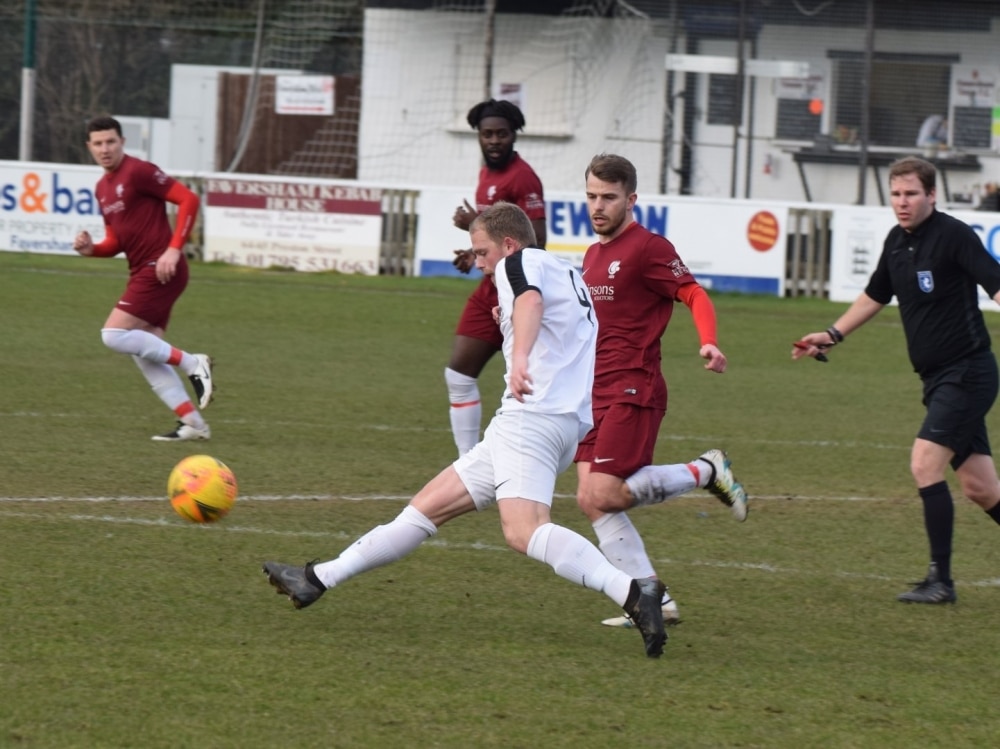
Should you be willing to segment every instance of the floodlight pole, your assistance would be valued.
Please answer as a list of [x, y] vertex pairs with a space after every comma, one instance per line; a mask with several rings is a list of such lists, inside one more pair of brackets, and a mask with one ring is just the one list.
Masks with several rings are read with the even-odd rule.
[[740, 133], [743, 117], [746, 75], [745, 54], [746, 19], [746, 0], [741, 0], [739, 9], [736, 71], [736, 100], [734, 104], [735, 111], [734, 115], [732, 139], [731, 174], [730, 197], [735, 199], [737, 192], [738, 155], [740, 140]]
[[866, 33], [864, 67], [862, 86], [862, 104], [860, 128], [860, 143], [859, 154], [857, 204], [864, 205], [866, 201], [866, 193], [867, 171], [869, 156], [871, 95], [875, 33], [874, 0], [868, 0], [866, 18]]
[[21, 99], [19, 141], [19, 159], [23, 161], [30, 161], [32, 157], [32, 143], [35, 88], [35, 38], [36, 16], [36, 0], [26, 0], [25, 6], [24, 33], [24, 49], [21, 82]]
[[496, 0], [485, 0], [485, 36], [484, 51], [485, 63], [484, 86], [484, 101], [492, 98], [493, 59], [494, 55], [495, 35]]

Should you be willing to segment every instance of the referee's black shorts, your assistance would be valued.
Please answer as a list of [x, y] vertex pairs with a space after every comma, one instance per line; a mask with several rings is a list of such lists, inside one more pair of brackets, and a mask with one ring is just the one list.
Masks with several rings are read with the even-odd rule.
[[955, 470], [972, 454], [991, 455], [985, 417], [996, 399], [1000, 382], [996, 360], [992, 352], [986, 349], [923, 378], [923, 403], [928, 411], [917, 437], [951, 448], [954, 453], [951, 464]]

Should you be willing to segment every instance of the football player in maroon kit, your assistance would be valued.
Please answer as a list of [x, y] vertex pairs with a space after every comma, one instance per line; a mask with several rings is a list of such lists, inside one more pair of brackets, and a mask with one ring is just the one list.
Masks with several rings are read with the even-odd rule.
[[[152, 437], [157, 441], [209, 440], [211, 431], [198, 409], [204, 409], [213, 398], [212, 361], [206, 354], [190, 354], [163, 340], [172, 308], [188, 282], [188, 265], [182, 249], [190, 234], [201, 202], [196, 194], [152, 164], [125, 154], [120, 122], [110, 117], [97, 117], [87, 124], [87, 148], [104, 172], [95, 189], [105, 224], [105, 237], [96, 244], [88, 232], [79, 232], [72, 247], [83, 256], [108, 257], [124, 252], [130, 269], [127, 287], [102, 327], [102, 341], [113, 351], [131, 356], [155, 393], [176, 415], [179, 421], [173, 432]], [[187, 374], [198, 400], [198, 408], [192, 403], [174, 367]], [[168, 201], [179, 206], [176, 227], [171, 229], [164, 206]]]
[[[476, 214], [499, 201], [518, 205], [529, 217], [536, 236], [535, 247], [544, 249], [546, 240], [545, 208], [541, 180], [514, 149], [517, 131], [524, 127], [525, 119], [519, 108], [511, 102], [490, 99], [476, 105], [468, 112], [467, 122], [476, 130], [485, 164], [480, 171], [474, 208], [466, 201], [456, 209], [453, 219], [454, 226], [467, 232]], [[502, 347], [502, 337], [493, 316], [493, 308], [497, 306], [497, 291], [491, 279], [485, 276], [469, 298], [458, 323], [449, 362], [445, 374], [450, 404], [450, 421], [459, 456], [478, 443], [482, 411], [477, 379], [488, 361]], [[465, 274], [475, 265], [471, 250], [457, 250], [454, 265]]]
[[[586, 169], [586, 195], [588, 211], [598, 242], [589, 247], [583, 259], [583, 275], [591, 294], [599, 325], [593, 398], [595, 427], [581, 443], [576, 455], [578, 478], [577, 502], [594, 527], [602, 551], [612, 563], [637, 579], [657, 578], [642, 540], [625, 511], [632, 507], [657, 503], [703, 486], [729, 507], [737, 521], [746, 520], [747, 494], [733, 474], [727, 454], [714, 448], [687, 464], [652, 465], [656, 438], [667, 407], [667, 388], [661, 366], [661, 341], [678, 299], [690, 308], [701, 343], [698, 355], [707, 360], [705, 370], [723, 374], [728, 361], [717, 345], [715, 309], [708, 295], [686, 267], [670, 241], [640, 225], [633, 217], [638, 176], [632, 163], [619, 155], [599, 154]], [[668, 593], [664, 594], [662, 609], [666, 623], [679, 621], [678, 608]], [[603, 621], [610, 626], [631, 626], [626, 616]]]

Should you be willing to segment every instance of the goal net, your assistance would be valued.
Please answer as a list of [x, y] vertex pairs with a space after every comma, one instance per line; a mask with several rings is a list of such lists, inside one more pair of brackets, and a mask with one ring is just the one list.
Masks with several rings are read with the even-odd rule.
[[579, 0], [560, 14], [497, 13], [491, 17], [483, 0], [443, 0], [422, 11], [369, 8], [365, 14], [363, 103], [360, 126], [360, 177], [371, 180], [465, 184], [472, 182], [481, 159], [477, 138], [465, 118], [470, 107], [485, 98], [505, 98], [519, 105], [527, 122], [516, 147], [540, 175], [547, 189], [581, 189], [583, 169], [596, 152], [613, 151], [642, 160], [651, 178], [659, 167], [663, 129], [666, 40], [651, 20], [618, 0]]
[[[464, 118], [472, 106], [487, 97], [512, 99], [523, 109], [527, 123], [516, 147], [541, 175], [547, 189], [579, 189], [585, 165], [597, 151], [617, 151], [643, 164], [640, 174], [652, 178], [659, 168], [663, 133], [666, 29], [623, 0], [570, 0], [535, 5], [503, 0], [183, 0], [35, 0], [37, 95], [33, 136], [36, 160], [88, 163], [82, 130], [87, 117], [102, 113], [175, 122], [179, 115], [171, 110], [179, 97], [200, 114], [219, 107], [208, 132], [214, 146], [203, 149], [214, 162], [197, 168], [284, 175], [345, 178], [404, 184], [471, 185], [481, 160], [477, 139]], [[304, 115], [277, 113], [276, 82], [279, 74], [333, 77], [333, 114]], [[171, 90], [173, 71], [182, 65], [222, 68], [218, 94]], [[0, 12], [7, 20], [24, 19], [25, 3], [16, 3]], [[16, 76], [9, 76], [0, 97], [17, 101]]]

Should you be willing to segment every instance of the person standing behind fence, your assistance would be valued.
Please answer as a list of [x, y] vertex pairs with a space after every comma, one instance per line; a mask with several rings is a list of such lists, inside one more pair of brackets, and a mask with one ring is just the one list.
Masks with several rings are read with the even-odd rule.
[[[467, 231], [476, 215], [491, 205], [501, 201], [515, 204], [527, 214], [535, 233], [534, 247], [544, 249], [546, 240], [545, 210], [542, 183], [534, 171], [514, 149], [516, 134], [526, 124], [521, 110], [511, 102], [490, 99], [477, 104], [468, 111], [467, 122], [477, 133], [485, 165], [480, 170], [474, 208], [466, 201], [454, 212], [453, 223], [457, 228]], [[450, 404], [449, 413], [452, 432], [460, 456], [478, 443], [482, 412], [481, 398], [477, 380], [486, 364], [502, 346], [502, 337], [493, 318], [493, 309], [497, 304], [497, 291], [491, 279], [485, 276], [468, 300], [459, 320], [445, 377]], [[465, 274], [472, 270], [474, 259], [470, 250], [457, 250], [454, 265]]]
[[865, 289], [829, 329], [804, 335], [792, 350], [793, 359], [824, 354], [871, 319], [896, 297], [911, 363], [922, 382], [925, 417], [911, 449], [910, 466], [923, 506], [924, 524], [930, 547], [930, 563], [925, 579], [897, 597], [902, 602], [932, 604], [953, 603], [957, 600], [951, 570], [954, 518], [954, 502], [944, 474], [950, 463], [965, 495], [1000, 525], [1000, 481], [991, 453], [985, 418], [998, 394], [998, 369], [979, 302], [977, 286], [981, 286], [994, 301], [1000, 303], [1000, 266], [970, 226], [936, 209], [936, 172], [931, 162], [910, 156], [893, 163], [889, 170], [890, 199], [897, 221], [885, 239], [882, 253]]
[[[213, 400], [212, 359], [205, 354], [192, 354], [166, 343], [164, 337], [173, 306], [188, 284], [188, 265], [182, 249], [191, 232], [201, 202], [197, 195], [154, 165], [125, 154], [120, 122], [110, 117], [96, 117], [87, 124], [87, 146], [94, 160], [105, 170], [95, 189], [105, 224], [105, 237], [97, 244], [85, 230], [74, 238], [73, 249], [83, 256], [110, 257], [123, 252], [128, 260], [129, 278], [125, 291], [108, 317], [101, 332], [104, 344], [115, 352], [131, 356], [156, 395], [174, 412], [179, 421], [174, 431], [151, 438], [158, 441], [207, 440], [211, 435], [210, 428], [188, 395], [175, 367], [187, 374], [202, 410]], [[179, 206], [175, 229], [171, 229], [165, 210], [166, 201]]]

